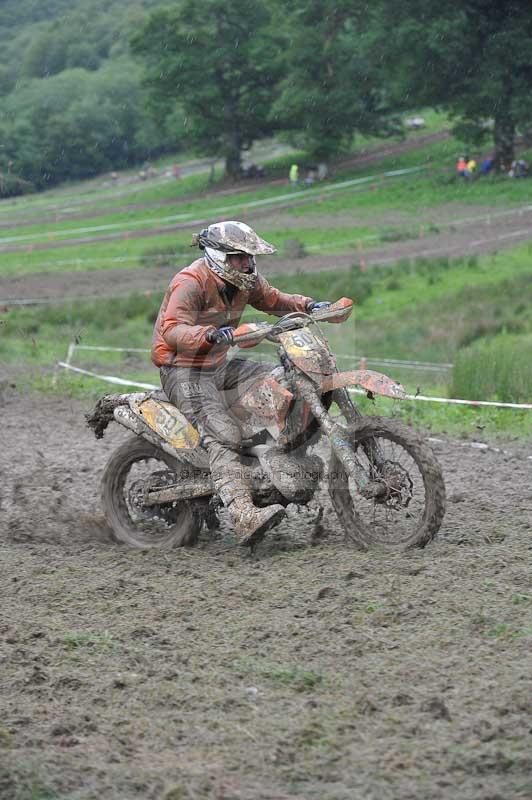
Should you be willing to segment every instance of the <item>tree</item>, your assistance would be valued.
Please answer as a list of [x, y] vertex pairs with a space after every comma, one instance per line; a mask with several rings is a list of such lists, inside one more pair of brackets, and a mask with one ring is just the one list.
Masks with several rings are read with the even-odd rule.
[[455, 130], [464, 140], [477, 144], [491, 136], [498, 168], [507, 167], [514, 158], [516, 131], [529, 129], [532, 121], [532, 6], [528, 0], [404, 0], [399, 4], [389, 0], [381, 0], [379, 6], [381, 13], [382, 44], [386, 43], [388, 66], [397, 86], [407, 95], [409, 102], [437, 106], [449, 111], [456, 121]]
[[297, 132], [304, 146], [316, 157], [325, 159], [339, 152], [344, 146], [350, 144], [356, 131], [366, 134], [385, 135], [397, 131], [397, 124], [388, 102], [380, 63], [371, 47], [370, 17], [366, 3], [349, 0], [295, 0], [291, 5], [285, 28], [286, 41], [284, 63], [284, 78], [281, 84], [282, 94], [273, 109], [281, 128]]
[[47, 30], [35, 39], [31, 46], [26, 50], [22, 68], [23, 75], [29, 77], [47, 77], [61, 72], [66, 67], [66, 61], [67, 43], [64, 38], [55, 31], [51, 30]]
[[94, 72], [81, 69], [67, 70], [46, 80], [32, 79], [4, 99], [0, 115], [0, 172], [7, 175], [9, 163], [13, 174], [39, 188], [44, 188], [63, 180], [85, 178], [106, 170], [125, 167], [175, 148], [177, 138], [163, 127], [156, 127], [145, 112], [146, 96], [141, 86], [138, 67], [127, 58]]
[[177, 9], [159, 11], [152, 14], [144, 28], [132, 40], [132, 50], [146, 61], [146, 85], [150, 88], [154, 110], [162, 118], [174, 112], [177, 104], [182, 105], [185, 116], [184, 134], [193, 149], [206, 155], [224, 155], [227, 173], [234, 178], [240, 177], [242, 151], [249, 148], [254, 140], [271, 134], [275, 127], [269, 113], [279, 75], [278, 58], [278, 43], [270, 28], [270, 15], [266, 2], [249, 0], [185, 0]]

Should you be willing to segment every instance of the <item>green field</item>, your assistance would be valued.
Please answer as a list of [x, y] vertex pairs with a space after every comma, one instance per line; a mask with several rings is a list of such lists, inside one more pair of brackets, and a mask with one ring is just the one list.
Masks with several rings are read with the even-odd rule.
[[[176, 181], [131, 185], [115, 197], [116, 187], [98, 187], [96, 181], [0, 204], [0, 221], [18, 217], [32, 224], [0, 230], [0, 239], [16, 238], [25, 248], [19, 253], [0, 253], [0, 275], [15, 276], [40, 272], [99, 271], [122, 268], [153, 269], [153, 294], [14, 310], [1, 316], [0, 362], [13, 366], [25, 362], [30, 366], [31, 383], [50, 391], [54, 364], [65, 357], [69, 343], [147, 348], [162, 292], [157, 266], [181, 266], [191, 261], [189, 229], [143, 238], [128, 238], [128, 231], [167, 225], [175, 221], [204, 217], [234, 216], [275, 203], [288, 204], [277, 223], [269, 228], [267, 215], [259, 232], [278, 246], [280, 257], [287, 257], [291, 241], [311, 254], [353, 253], [353, 263], [362, 247], [430, 235], [453, 223], [453, 203], [459, 220], [471, 205], [490, 206], [503, 210], [529, 202], [529, 181], [511, 181], [503, 177], [481, 178], [468, 185], [454, 177], [454, 160], [461, 143], [448, 138], [361, 168], [338, 168], [326, 184], [290, 193], [285, 183], [260, 185], [244, 192], [234, 187], [209, 187], [206, 172]], [[432, 362], [459, 362], [470, 347], [511, 333], [522, 346], [517, 347], [524, 377], [518, 396], [532, 398], [530, 335], [532, 331], [532, 288], [532, 243], [499, 254], [450, 260], [446, 258], [406, 261], [361, 272], [359, 268], [305, 274], [304, 259], [294, 262], [297, 275], [275, 274], [275, 257], [270, 260], [268, 275], [278, 288], [321, 298], [354, 297], [357, 303], [354, 317], [344, 326], [327, 326], [327, 335], [343, 369], [356, 366], [355, 355]], [[379, 402], [388, 411], [436, 429], [473, 429], [480, 418], [487, 429], [530, 433], [530, 412], [477, 410], [409, 403], [391, 408]], [[449, 371], [423, 372], [395, 366], [393, 373], [412, 393], [469, 395], [468, 399], [500, 398], [502, 392], [476, 378], [465, 384]], [[96, 371], [157, 384], [158, 376], [145, 355], [77, 350], [73, 364]], [[53, 391], [96, 395], [107, 390], [107, 384], [60, 371], [54, 376]], [[31, 248], [37, 243], [114, 232], [122, 233], [124, 239], [40, 250]], [[42, 220], [69, 204], [87, 219]], [[436, 211], [445, 205], [452, 210], [438, 225], [420, 217], [420, 210]], [[284, 156], [271, 163], [270, 174], [283, 174], [293, 155]], [[126, 204], [164, 201], [171, 198], [176, 204], [124, 210]], [[386, 171], [422, 167], [418, 172], [385, 178]], [[435, 114], [428, 130], [438, 130], [443, 121]], [[257, 352], [256, 356], [274, 356], [272, 347]], [[246, 318], [255, 319], [262, 315], [250, 309]], [[378, 215], [395, 212], [394, 222]], [[383, 143], [368, 141], [368, 150]], [[99, 208], [101, 216], [89, 216]]]
[[[461, 143], [450, 138], [386, 158], [376, 164], [333, 172], [331, 180], [321, 185], [291, 193], [285, 183], [260, 185], [247, 191], [231, 190], [230, 194], [208, 193], [208, 176], [204, 174], [188, 176], [179, 181], [156, 182], [153, 186], [136, 184], [117, 189], [78, 186], [80, 192], [64, 196], [58, 191], [0, 203], [0, 221], [8, 226], [0, 230], [0, 245], [22, 247], [17, 253], [0, 253], [0, 274], [7, 275], [36, 271], [62, 271], [76, 265], [90, 269], [142, 265], [142, 251], [154, 248], [142, 239], [128, 240], [128, 235], [144, 229], [167, 228], [168, 232], [156, 237], [162, 248], [174, 243], [178, 255], [186, 252], [190, 236], [188, 231], [169, 231], [175, 223], [189, 223], [194, 227], [194, 220], [243, 215], [280, 204], [287, 222], [285, 230], [268, 231], [267, 222], [262, 231], [276, 240], [281, 252], [287, 239], [297, 238], [311, 252], [327, 247], [329, 252], [341, 252], [354, 248], [357, 243], [394, 235], [397, 239], [431, 233], [431, 225], [420, 225], [418, 219], [420, 209], [434, 209], [450, 203], [510, 207], [529, 203], [530, 193], [528, 181], [511, 181], [504, 177], [481, 178], [468, 185], [454, 176], [454, 160]], [[96, 237], [113, 234], [123, 237], [117, 241], [80, 244], [43, 251], [32, 249], [41, 242], [51, 245], [73, 238]], [[301, 224], [302, 219], [317, 214], [331, 218], [327, 227], [335, 232], [327, 243], [319, 232]], [[376, 213], [399, 210], [403, 218], [394, 225], [380, 225]], [[402, 176], [385, 177], [386, 172], [417, 167], [422, 171]], [[337, 214], [352, 215], [352, 222], [344, 219], [340, 231], [333, 223]], [[169, 205], [131, 209], [130, 204], [168, 202]], [[279, 163], [289, 163], [289, 156], [275, 161], [270, 171], [279, 170]], [[32, 224], [8, 227], [18, 219]], [[127, 261], [119, 262], [110, 259], [127, 257]], [[76, 219], [68, 219], [68, 212], [76, 215]]]
[[[532, 273], [529, 268], [532, 245], [526, 245], [506, 254], [466, 259], [410, 262], [362, 273], [357, 269], [339, 272], [292, 276], [280, 275], [271, 281], [282, 289], [333, 299], [342, 295], [358, 299], [353, 317], [342, 326], [324, 325], [332, 350], [339, 355], [339, 368], [355, 368], [358, 364], [354, 356], [385, 357], [432, 362], [452, 362], [465, 347], [476, 341], [510, 331], [523, 337], [522, 360], [527, 352], [531, 355], [532, 306], [523, 299], [532, 292]], [[93, 345], [144, 348], [148, 347], [160, 297], [133, 296], [129, 298], [42, 308], [28, 308], [10, 311], [0, 343], [0, 361], [13, 364], [24, 361], [36, 368], [44, 368], [48, 378], [40, 379], [40, 385], [49, 387], [50, 369], [55, 362], [64, 359], [70, 342]], [[395, 406], [392, 412], [437, 429], [478, 425], [478, 419], [491, 430], [506, 429], [521, 433], [530, 433], [530, 412], [459, 409], [407, 403]], [[77, 350], [72, 363], [101, 374], [111, 374], [128, 379], [157, 383], [158, 376], [145, 354]], [[405, 367], [375, 367], [402, 381], [409, 391], [440, 395], [452, 391], [452, 374], [447, 372], [419, 372]], [[60, 371], [55, 390], [95, 396], [108, 390], [109, 385]], [[532, 396], [532, 374], [524, 363], [519, 400]], [[487, 397], [480, 382], [477, 395], [474, 382], [468, 386], [472, 395], [465, 399], [500, 399], [495, 390]], [[274, 346], [266, 345], [253, 352], [255, 356], [274, 358]], [[259, 319], [264, 316], [251, 308], [246, 315], [246, 319]], [[390, 404], [379, 400], [378, 409], [389, 411]]]

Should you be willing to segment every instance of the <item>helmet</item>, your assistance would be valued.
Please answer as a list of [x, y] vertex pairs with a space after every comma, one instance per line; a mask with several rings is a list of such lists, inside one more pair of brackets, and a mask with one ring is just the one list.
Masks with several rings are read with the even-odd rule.
[[201, 249], [208, 247], [221, 251], [227, 254], [234, 253], [246, 253], [252, 256], [270, 254], [276, 252], [275, 248], [256, 234], [254, 230], [244, 223], [236, 221], [226, 221], [212, 224], [197, 235], [196, 242]]
[[[254, 287], [257, 275], [255, 259], [255, 255], [271, 254], [275, 252], [275, 248], [256, 234], [254, 230], [244, 223], [236, 221], [226, 221], [212, 224], [193, 237], [193, 244], [197, 244], [205, 253], [205, 258], [210, 269], [225, 280], [243, 290], [250, 290]], [[227, 256], [236, 253], [244, 253], [251, 256], [252, 272], [242, 273], [232, 267], [227, 260]]]

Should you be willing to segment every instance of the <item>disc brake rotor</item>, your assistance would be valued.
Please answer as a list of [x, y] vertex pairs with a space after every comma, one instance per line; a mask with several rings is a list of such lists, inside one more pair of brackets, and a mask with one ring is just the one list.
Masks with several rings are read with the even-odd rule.
[[376, 498], [376, 502], [383, 504], [391, 508], [406, 508], [409, 504], [413, 496], [413, 482], [408, 472], [400, 463], [387, 460], [379, 471], [379, 477], [386, 490], [380, 497]]
[[148, 492], [151, 491], [164, 488], [175, 483], [176, 475], [168, 470], [163, 470], [157, 472], [151, 473], [148, 478], [134, 481], [130, 486], [127, 492], [127, 498], [130, 509], [139, 517], [145, 520], [149, 520], [163, 522], [170, 524], [175, 521], [176, 515], [176, 508], [170, 503], [151, 505], [146, 505], [145, 502]]

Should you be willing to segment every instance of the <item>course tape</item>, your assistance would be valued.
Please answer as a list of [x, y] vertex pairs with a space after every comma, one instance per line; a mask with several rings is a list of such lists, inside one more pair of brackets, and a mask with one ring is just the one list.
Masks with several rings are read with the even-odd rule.
[[[384, 358], [374, 358], [363, 356], [339, 354], [334, 357], [338, 360], [363, 361], [367, 363], [388, 365], [420, 369], [425, 369], [439, 371], [453, 368], [453, 363], [443, 363], [425, 362], [410, 360], [403, 360]], [[74, 350], [110, 351], [115, 352], [127, 352], [150, 353], [150, 349], [146, 348], [129, 348], [105, 346], [99, 346], [83, 345], [72, 342], [69, 348], [69, 353], [73, 354]]]
[[[475, 401], [452, 398], [442, 398], [420, 395], [406, 395], [405, 399], [416, 401], [422, 401], [449, 404], [457, 404], [475, 407], [492, 407], [522, 409], [532, 409], [532, 403], [528, 404], [505, 403], [494, 401]], [[117, 385], [134, 386], [151, 390], [160, 388], [152, 384], [138, 382], [125, 380], [114, 376], [100, 375], [96, 373], [73, 366], [65, 362], [58, 362], [58, 366], [82, 374]], [[351, 393], [363, 395], [367, 395], [366, 390], [353, 388], [347, 390]]]
[[[532, 409], [532, 403], [526, 404], [509, 403], [494, 401], [487, 401], [469, 400], [453, 398], [445, 398], [429, 396], [419, 394], [417, 395], [405, 395], [404, 399], [449, 404], [456, 404], [477, 407], [494, 407], [520, 409]], [[350, 388], [349, 392], [363, 395], [367, 395], [366, 391], [362, 389]]]
[[113, 376], [102, 375], [70, 365], [64, 362], [58, 362], [58, 366], [72, 371], [117, 385], [137, 387], [149, 390], [159, 389], [161, 387], [151, 384], [126, 380]]

